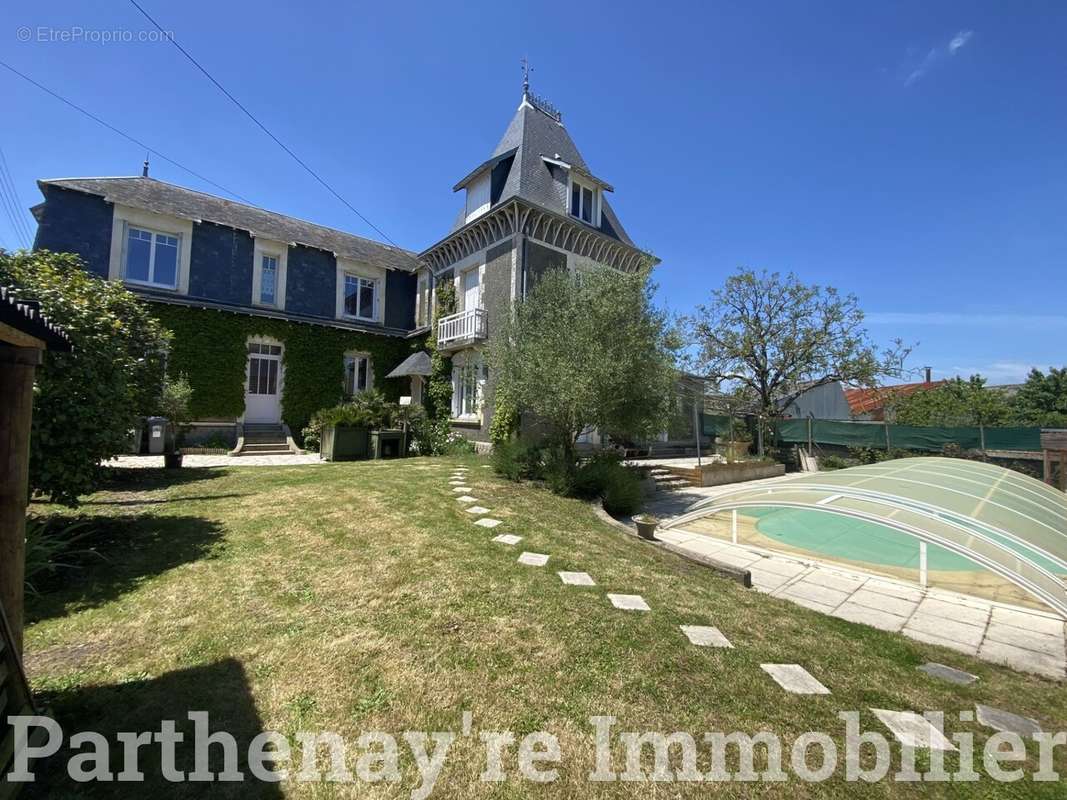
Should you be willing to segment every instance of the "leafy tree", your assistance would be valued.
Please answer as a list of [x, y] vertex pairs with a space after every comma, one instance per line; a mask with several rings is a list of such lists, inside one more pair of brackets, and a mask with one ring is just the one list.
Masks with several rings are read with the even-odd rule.
[[1019, 424], [1048, 427], [1067, 427], [1067, 367], [1062, 368], [1049, 368], [1048, 375], [1037, 369], [1032, 369], [1026, 381], [1011, 400], [1015, 416]]
[[841, 295], [835, 288], [802, 284], [796, 276], [741, 269], [712, 294], [711, 302], [697, 307], [695, 314], [687, 319], [687, 328], [698, 349], [694, 359], [697, 369], [712, 380], [729, 385], [736, 395], [745, 397], [767, 417], [775, 417], [805, 391], [816, 386], [839, 381], [850, 385], [873, 385], [882, 377], [901, 375], [908, 349], [898, 340], [881, 352], [874, 346], [862, 324], [863, 314], [854, 295]]
[[559, 448], [567, 470], [574, 466], [576, 438], [589, 426], [620, 436], [648, 437], [666, 428], [673, 406], [677, 373], [673, 365], [676, 345], [669, 333], [665, 315], [653, 307], [647, 274], [623, 275], [605, 268], [573, 275], [560, 269], [546, 272], [512, 314], [503, 319], [489, 349], [489, 362], [498, 393], [503, 393], [521, 414], [531, 415], [553, 445]]
[[155, 411], [159, 406], [164, 360], [170, 334], [149, 313], [146, 306], [121, 285], [91, 275], [77, 256], [40, 251], [32, 253], [0, 253], [0, 284], [10, 287], [19, 298], [39, 301], [43, 313], [65, 330], [73, 344], [73, 353], [47, 353], [36, 374], [30, 460], [30, 494], [47, 496], [56, 502], [75, 506], [78, 496], [94, 491], [99, 482], [101, 461], [125, 450], [135, 417]]
[[979, 375], [973, 375], [967, 380], [958, 377], [934, 387], [915, 392], [905, 397], [895, 398], [887, 402], [886, 417], [899, 424], [922, 426], [995, 426], [1008, 424], [1011, 414], [1011, 408], [1002, 394], [986, 387], [986, 379]]

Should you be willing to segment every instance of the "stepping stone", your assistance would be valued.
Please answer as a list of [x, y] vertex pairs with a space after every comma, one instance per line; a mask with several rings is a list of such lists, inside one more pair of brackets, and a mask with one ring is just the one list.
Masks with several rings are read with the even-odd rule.
[[518, 559], [518, 563], [530, 566], [542, 566], [546, 565], [549, 559], [549, 555], [529, 552], [523, 552]]
[[610, 594], [606, 595], [614, 607], [624, 610], [639, 611], [650, 611], [651, 609], [640, 595], [614, 594]]
[[474, 514], [481, 515], [489, 513], [489, 509], [481, 506], [471, 506], [465, 509], [469, 513]]
[[589, 574], [584, 572], [575, 572], [561, 571], [557, 573], [564, 584], [578, 586], [595, 586], [596, 584]]
[[474, 522], [475, 525], [491, 529], [496, 527], [503, 522], [500, 520], [487, 517], [482, 517]]
[[958, 685], [968, 685], [978, 680], [977, 676], [948, 666], [933, 662], [929, 662], [916, 668], [927, 674]]
[[467, 478], [456, 478], [458, 479], [453, 479], [449, 481], [450, 485], [461, 485], [467, 482]]
[[733, 646], [725, 636], [715, 627], [707, 626], [681, 625], [681, 629], [692, 645], [704, 647], [733, 648]]
[[1040, 724], [1035, 720], [989, 706], [978, 704], [976, 708], [976, 718], [979, 724], [989, 727], [1001, 732], [1012, 732], [1022, 737], [1027, 738], [1042, 731]]
[[458, 502], [465, 503], [477, 502], [477, 499], [469, 495], [463, 495], [457, 498], [456, 498]]
[[512, 534], [501, 534], [492, 538], [492, 541], [508, 545], [514, 545], [521, 541], [523, 537]]
[[456, 486], [451, 490], [455, 493], [461, 493], [465, 494], [471, 491], [473, 491], [471, 487], [465, 486]]
[[761, 664], [761, 668], [766, 672], [786, 691], [797, 694], [831, 694], [829, 690], [801, 666], [796, 664]]
[[872, 708], [871, 710], [879, 719], [893, 734], [896, 739], [903, 745], [915, 748], [933, 749], [951, 751], [955, 751], [956, 747], [936, 728], [922, 716], [913, 712], [902, 712]]

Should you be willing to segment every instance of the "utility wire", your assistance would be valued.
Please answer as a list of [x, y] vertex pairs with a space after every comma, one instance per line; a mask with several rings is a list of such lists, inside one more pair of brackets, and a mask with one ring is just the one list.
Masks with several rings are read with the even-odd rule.
[[26, 238], [17, 222], [17, 208], [14, 201], [10, 196], [6, 181], [2, 180], [2, 175], [0, 175], [0, 203], [3, 207], [4, 213], [15, 236], [17, 241], [24, 248], [28, 248]]
[[309, 174], [365, 223], [395, 247], [400, 248], [393, 240], [352, 205], [273, 133], [238, 100], [167, 31], [135, 0], [130, 0], [131, 4], [150, 22], [157, 28], [164, 37], [172, 44], [237, 107]]
[[255, 205], [252, 201], [225, 187], [213, 181], [130, 135], [85, 109], [26, 75], [5, 62], [0, 61], [0, 65], [24, 80], [87, 117], [152, 154], [206, 183], [250, 205]]
[[15, 209], [19, 232], [26, 242], [32, 241], [33, 237], [24, 216], [25, 210], [6, 160], [2, 147], [0, 147], [0, 179], [6, 181]]

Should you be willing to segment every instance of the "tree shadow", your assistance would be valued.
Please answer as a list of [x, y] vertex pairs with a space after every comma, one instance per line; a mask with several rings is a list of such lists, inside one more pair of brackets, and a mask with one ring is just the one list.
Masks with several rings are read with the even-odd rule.
[[69, 522], [86, 521], [91, 532], [77, 542], [73, 550], [58, 556], [58, 560], [73, 566], [33, 581], [39, 594], [26, 597], [26, 624], [64, 615], [76, 610], [104, 605], [141, 584], [146, 578], [161, 574], [183, 564], [210, 557], [222, 538], [223, 528], [218, 522], [194, 516], [166, 516], [150, 514], [117, 514], [111, 515], [71, 516]]
[[177, 469], [166, 469], [159, 467], [129, 468], [104, 466], [101, 490], [109, 491], [134, 490], [156, 490], [210, 480], [226, 476], [227, 472], [223, 467], [188, 467]]
[[[65, 743], [54, 756], [35, 765], [36, 782], [23, 785], [23, 798], [82, 797], [104, 798], [123, 797], [179, 798], [198, 797], [282, 798], [279, 784], [261, 782], [249, 772], [247, 760], [249, 742], [264, 730], [241, 662], [227, 658], [216, 663], [173, 671], [155, 678], [41, 693], [36, 700], [42, 712], [58, 721], [66, 738], [78, 731], [94, 731], [103, 735], [110, 745], [110, 771], [117, 774], [124, 768], [122, 747], [115, 737], [119, 731], [160, 732], [162, 721], [171, 719], [185, 740], [175, 746], [175, 768], [185, 774], [195, 769], [194, 723], [187, 717], [190, 711], [208, 712], [208, 733], [229, 732], [237, 741], [237, 770], [245, 775], [242, 782], [170, 782], [163, 776], [161, 746], [156, 742], [140, 747], [137, 768], [144, 773], [144, 782], [76, 783], [69, 776], [66, 765], [74, 751]], [[210, 771], [217, 773], [225, 768], [223, 747], [213, 744], [208, 750]]]
[[178, 501], [184, 502], [197, 501], [206, 501], [237, 498], [249, 496], [249, 493], [220, 493], [222, 494], [188, 496], [184, 495], [174, 498], [147, 499], [139, 498], [116, 500], [90, 500], [81, 502], [81, 506], [105, 506], [128, 507], [169, 504]]

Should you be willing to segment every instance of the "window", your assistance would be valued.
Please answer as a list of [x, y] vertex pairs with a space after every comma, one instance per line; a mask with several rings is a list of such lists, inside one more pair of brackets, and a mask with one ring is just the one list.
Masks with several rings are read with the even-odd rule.
[[427, 273], [421, 273], [418, 278], [417, 295], [417, 307], [416, 324], [419, 328], [430, 324], [430, 307], [431, 297], [429, 277]]
[[473, 357], [468, 359], [466, 364], [458, 365], [453, 368], [452, 381], [453, 385], [452, 414], [453, 418], [477, 418], [480, 412], [481, 391], [485, 378], [485, 368], [479, 358]]
[[347, 273], [344, 277], [344, 314], [361, 320], [376, 321], [377, 317], [377, 281]]
[[260, 289], [259, 302], [264, 305], [276, 305], [276, 300], [278, 281], [278, 260], [276, 256], [263, 254], [261, 258]]
[[127, 281], [171, 289], [178, 288], [179, 240], [177, 236], [129, 226], [127, 230], [125, 270], [124, 276]]
[[570, 214], [590, 224], [596, 224], [596, 190], [572, 179], [571, 200]]
[[344, 394], [349, 397], [367, 390], [370, 386], [371, 374], [369, 357], [364, 355], [353, 354], [344, 356]]
[[249, 357], [248, 364], [248, 395], [276, 395], [278, 390], [278, 373], [281, 351], [281, 346], [256, 343], [249, 343], [248, 348]]
[[462, 310], [467, 311], [481, 307], [480, 276], [480, 267], [475, 267], [462, 273], [461, 279], [462, 299]]

